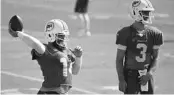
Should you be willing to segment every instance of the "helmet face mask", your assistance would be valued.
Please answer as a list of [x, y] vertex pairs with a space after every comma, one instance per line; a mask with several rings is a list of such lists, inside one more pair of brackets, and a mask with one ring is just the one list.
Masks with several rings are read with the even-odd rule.
[[154, 9], [150, 1], [148, 0], [133, 0], [133, 1], [130, 7], [130, 15], [135, 21], [142, 22], [144, 24], [152, 24], [152, 18], [154, 17], [152, 13], [154, 10]]
[[152, 11], [139, 11], [139, 13], [141, 16], [142, 22], [144, 22], [146, 24], [152, 24], [152, 18], [155, 16], [152, 15]]
[[67, 41], [69, 40], [68, 38], [69, 34], [69, 30], [67, 24], [63, 21], [59, 19], [52, 19], [54, 20], [50, 20], [46, 25], [45, 30], [45, 36], [48, 43], [50, 43], [55, 44], [53, 45], [57, 48], [61, 48], [63, 49], [67, 47]]
[[69, 40], [68, 36], [70, 35], [62, 33], [58, 33], [56, 34], [55, 35], [55, 40], [68, 41], [69, 41]]
[[56, 44], [60, 47], [65, 48], [67, 47], [67, 41], [69, 41], [68, 35], [62, 34], [63, 33], [59, 33], [57, 34], [56, 35], [56, 41], [55, 39]]

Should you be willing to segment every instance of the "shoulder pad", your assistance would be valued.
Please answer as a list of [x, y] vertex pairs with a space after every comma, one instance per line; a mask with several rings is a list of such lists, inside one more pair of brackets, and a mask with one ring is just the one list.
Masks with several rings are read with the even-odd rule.
[[131, 27], [129, 26], [125, 27], [124, 27], [117, 32], [117, 34], [122, 34], [120, 35], [124, 34], [125, 36], [129, 34], [131, 30]]
[[150, 31], [155, 33], [156, 34], [161, 34], [163, 32], [156, 27], [152, 26], [148, 26], [148, 28]]

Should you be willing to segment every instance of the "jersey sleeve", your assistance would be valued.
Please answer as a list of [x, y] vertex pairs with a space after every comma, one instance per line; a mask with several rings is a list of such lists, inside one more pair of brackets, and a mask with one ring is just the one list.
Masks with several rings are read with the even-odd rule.
[[121, 49], [125, 50], [127, 47], [127, 36], [126, 35], [128, 34], [125, 33], [125, 29], [121, 29], [121, 30], [117, 32], [116, 39], [116, 44], [117, 44], [119, 49]]
[[[35, 49], [32, 49], [31, 52], [32, 60], [36, 60], [40, 58], [43, 54], [39, 54]], [[43, 45], [46, 47], [46, 44]]]
[[32, 60], [34, 60], [39, 59], [41, 56], [41, 54], [40, 54], [34, 49], [31, 50]]
[[154, 42], [154, 49], [159, 48], [163, 43], [163, 34], [159, 29], [156, 34], [155, 32], [155, 36], [154, 39], [155, 37]]

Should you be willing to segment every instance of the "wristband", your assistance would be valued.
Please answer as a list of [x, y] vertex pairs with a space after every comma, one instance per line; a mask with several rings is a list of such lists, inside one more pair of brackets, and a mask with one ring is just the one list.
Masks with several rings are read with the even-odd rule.
[[17, 34], [20, 39], [22, 39], [24, 37], [24, 33], [22, 32], [18, 32], [18, 34]]

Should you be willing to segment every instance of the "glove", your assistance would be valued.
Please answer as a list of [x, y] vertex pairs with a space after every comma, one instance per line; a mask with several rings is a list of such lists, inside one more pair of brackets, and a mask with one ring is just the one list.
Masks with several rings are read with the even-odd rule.
[[149, 72], [145, 75], [142, 75], [140, 78], [140, 84], [142, 85], [146, 85], [146, 84], [152, 77], [152, 76]]
[[82, 55], [83, 50], [82, 49], [80, 46], [76, 46], [78, 47], [74, 48], [74, 50], [71, 50], [73, 54], [77, 57], [81, 57]]
[[18, 32], [20, 31], [21, 33], [23, 29], [23, 25], [22, 20], [19, 16], [15, 15], [10, 19], [8, 29], [9, 34], [13, 37], [18, 37]]

